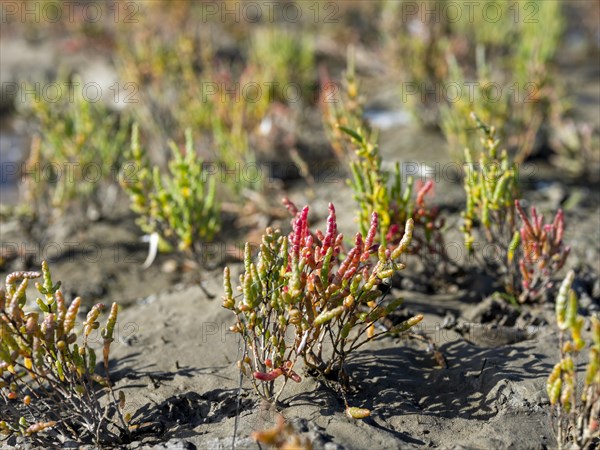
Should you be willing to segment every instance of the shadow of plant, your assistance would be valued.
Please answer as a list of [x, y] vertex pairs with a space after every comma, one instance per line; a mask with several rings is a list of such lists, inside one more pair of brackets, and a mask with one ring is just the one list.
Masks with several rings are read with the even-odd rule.
[[424, 351], [403, 346], [360, 353], [349, 362], [349, 370], [353, 377], [362, 382], [362, 391], [354, 402], [365, 399], [362, 406], [375, 410], [382, 418], [387, 419], [398, 414], [416, 414], [447, 418], [462, 418], [478, 420], [487, 420], [496, 415], [511, 393], [510, 383], [526, 380], [540, 380], [540, 390], [552, 365], [541, 361], [542, 356], [533, 353], [535, 347], [526, 345], [491, 348], [479, 348], [461, 339], [441, 345], [440, 349], [447, 359], [448, 369], [443, 369], [434, 366], [433, 358]]
[[[191, 378], [200, 373], [204, 370], [200, 368], [181, 366], [172, 371], [156, 370], [150, 370], [156, 364], [148, 364], [141, 367], [133, 367], [130, 361], [134, 363], [139, 360], [141, 355], [139, 352], [130, 354], [116, 361], [110, 361], [109, 367], [111, 379], [113, 383], [124, 379], [131, 380], [141, 380], [146, 377], [150, 379], [155, 388], [159, 388], [162, 381], [171, 381], [177, 376], [181, 376], [187, 378]], [[132, 384], [128, 382], [124, 386], [125, 389], [145, 386], [148, 384]]]
[[[396, 428], [397, 416], [415, 415], [421, 418], [430, 417], [434, 420], [459, 418], [484, 422], [495, 416], [508, 403], [517, 408], [546, 403], [543, 386], [552, 364], [543, 360], [544, 356], [536, 353], [533, 344], [524, 342], [511, 346], [499, 346], [492, 348], [481, 348], [461, 339], [438, 344], [449, 365], [445, 370], [436, 365], [435, 359], [415, 342], [403, 343], [394, 347], [360, 352], [350, 359], [346, 369], [351, 378], [352, 392], [347, 393], [348, 401], [352, 406], [370, 409], [374, 415], [363, 420], [364, 424], [391, 434], [400, 441], [408, 444], [423, 445], [427, 443]], [[344, 410], [345, 405], [336, 393], [323, 386], [314, 391], [301, 393], [283, 400], [286, 406], [310, 405], [320, 407], [311, 419], [315, 420], [319, 416], [329, 416]], [[541, 394], [537, 399], [531, 396], [532, 389]], [[526, 386], [518, 386], [513, 383], [527, 381]]]
[[158, 404], [146, 403], [140, 406], [129, 403], [129, 408], [136, 411], [131, 418], [131, 423], [135, 425], [133, 433], [135, 439], [145, 438], [145, 444], [148, 439], [158, 442], [163, 442], [172, 438], [184, 438], [198, 435], [198, 431], [194, 429], [200, 425], [220, 422], [224, 420], [255, 409], [257, 402], [246, 391], [242, 392], [238, 409], [238, 389], [216, 389], [202, 394], [192, 391], [172, 396]]

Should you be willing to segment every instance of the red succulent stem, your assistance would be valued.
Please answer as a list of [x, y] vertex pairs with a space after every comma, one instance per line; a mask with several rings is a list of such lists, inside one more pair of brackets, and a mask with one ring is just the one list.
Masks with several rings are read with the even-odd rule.
[[364, 251], [363, 251], [360, 259], [364, 262], [367, 261], [370, 255], [370, 251], [374, 241], [377, 232], [378, 224], [378, 216], [376, 212], [373, 212], [372, 215], [371, 222], [364, 245]]
[[424, 196], [433, 188], [434, 184], [432, 180], [428, 180], [418, 192], [417, 194], [416, 203], [419, 207], [424, 207]]
[[327, 221], [327, 227], [325, 237], [323, 241], [323, 246], [322, 253], [325, 254], [328, 248], [334, 243], [337, 233], [337, 226], [335, 208], [333, 204], [329, 202], [329, 215]]

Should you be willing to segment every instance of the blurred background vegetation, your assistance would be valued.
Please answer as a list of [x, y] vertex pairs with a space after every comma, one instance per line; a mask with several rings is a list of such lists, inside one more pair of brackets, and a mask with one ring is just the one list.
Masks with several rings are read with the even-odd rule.
[[[561, 175], [584, 182], [597, 180], [599, 137], [597, 63], [600, 47], [597, 1], [566, 2], [537, 0], [512, 2], [414, 1], [387, 0], [310, 2], [215, 1], [157, 1], [95, 2], [14, 1], [2, 5], [2, 161], [17, 161], [28, 170], [24, 180], [11, 173], [3, 175], [3, 212], [20, 197], [36, 220], [46, 220], [82, 205], [89, 219], [101, 217], [120, 192], [116, 190], [123, 177], [122, 164], [127, 160], [131, 124], [138, 123], [140, 143], [149, 165], [158, 167], [168, 179], [167, 164], [173, 154], [171, 143], [183, 148], [186, 130], [191, 133], [191, 149], [202, 164], [214, 164], [217, 195], [224, 209], [235, 209], [251, 198], [280, 189], [293, 178], [310, 183], [321, 163], [352, 158], [336, 149], [322, 122], [323, 106], [342, 86], [348, 46], [355, 48], [357, 76], [364, 81], [363, 115], [406, 127], [406, 134], [441, 134], [446, 140], [445, 157], [463, 163], [465, 147], [477, 146], [478, 136], [468, 118], [472, 110], [486, 123], [493, 123], [517, 163], [534, 160], [560, 170]], [[85, 183], [91, 175], [76, 170], [68, 180], [55, 173], [35, 174], [35, 166], [56, 162], [60, 168], [73, 163], [98, 165], [101, 183]], [[269, 163], [269, 176], [233, 177], [227, 170]], [[56, 102], [48, 85], [74, 86], [75, 98], [59, 95]], [[17, 184], [21, 197], [11, 194]]]

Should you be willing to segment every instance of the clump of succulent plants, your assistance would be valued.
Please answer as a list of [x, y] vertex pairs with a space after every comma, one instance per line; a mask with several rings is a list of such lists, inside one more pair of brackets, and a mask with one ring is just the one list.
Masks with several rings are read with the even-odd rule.
[[[388, 52], [390, 66], [402, 75], [401, 92], [402, 100], [420, 124], [440, 127], [449, 142], [450, 149], [460, 155], [465, 147], [474, 147], [478, 139], [471, 133], [468, 114], [473, 111], [486, 122], [495, 121], [499, 135], [507, 145], [510, 154], [519, 164], [540, 148], [544, 140], [543, 131], [546, 124], [553, 122], [564, 113], [558, 92], [560, 87], [554, 78], [552, 64], [564, 27], [564, 17], [560, 3], [534, 0], [525, 4], [514, 4], [493, 21], [484, 14], [461, 14], [451, 19], [450, 15], [442, 12], [447, 6], [435, 0], [420, 0], [412, 3], [408, 9], [406, 3], [391, 0], [383, 2], [381, 10], [384, 51]], [[497, 4], [492, 0], [487, 0], [478, 5], [490, 6]]]
[[33, 216], [40, 222], [45, 222], [65, 213], [73, 206], [83, 207], [89, 218], [98, 218], [112, 202], [106, 200], [114, 197], [118, 191], [115, 180], [123, 157], [123, 145], [127, 142], [128, 120], [112, 112], [100, 101], [93, 101], [85, 96], [81, 78], [75, 76], [72, 80], [62, 77], [54, 83], [62, 93], [55, 102], [38, 92], [22, 108], [24, 114], [31, 115], [37, 123], [39, 133], [32, 142], [31, 150], [23, 172], [25, 195]]
[[417, 315], [389, 329], [376, 328], [376, 322], [397, 310], [403, 299], [388, 300], [379, 287], [387, 279], [405, 266], [397, 261], [407, 250], [413, 231], [413, 220], [407, 220], [404, 236], [396, 247], [391, 249], [377, 243], [378, 216], [374, 212], [366, 236], [357, 232], [352, 249], [344, 250], [343, 235], [338, 232], [334, 206], [330, 203], [326, 232], [310, 232], [308, 220], [309, 207], [304, 207], [300, 212], [289, 200], [286, 205], [294, 215], [291, 234], [286, 235], [269, 227], [263, 236], [257, 258], [253, 262], [249, 243], [245, 247], [244, 269], [240, 277], [240, 296], [234, 295], [229, 267], [224, 269], [224, 306], [235, 314], [236, 322], [231, 329], [243, 338], [244, 351], [238, 365], [260, 396], [276, 403], [288, 381], [301, 382], [297, 364], [300, 358], [310, 373], [325, 377], [337, 374], [337, 379], [341, 386], [346, 378], [345, 363], [350, 355], [366, 343], [385, 334], [396, 334], [407, 330], [422, 320], [423, 316]]
[[[466, 207], [462, 214], [466, 248], [483, 267], [500, 278], [510, 299], [522, 303], [543, 298], [550, 292], [552, 278], [564, 265], [570, 249], [563, 244], [564, 226], [564, 212], [558, 211], [552, 223], [544, 224], [542, 215], [538, 215], [537, 210], [533, 207], [530, 220], [517, 199], [518, 193], [518, 167], [509, 158], [505, 150], [499, 151], [500, 142], [496, 137], [495, 128], [484, 123], [473, 112], [472, 117], [481, 133], [481, 144], [483, 148], [476, 163], [473, 158], [469, 149], [466, 150], [466, 173], [464, 183], [466, 195]], [[478, 256], [485, 253], [481, 244], [492, 246], [498, 251], [492, 261]], [[517, 214], [521, 220], [522, 226], [518, 227], [516, 219]]]
[[591, 319], [591, 341], [589, 347], [589, 356], [582, 386], [578, 381], [578, 357], [587, 344], [582, 336], [586, 320], [577, 314], [578, 304], [576, 294], [571, 288], [575, 274], [571, 271], [567, 275], [560, 288], [556, 301], [556, 319], [560, 334], [560, 360], [554, 367], [547, 381], [547, 393], [555, 415], [555, 425], [557, 441], [560, 449], [582, 449], [591, 448], [592, 443], [600, 437], [600, 320], [595, 315]]
[[438, 209], [427, 204], [426, 197], [435, 185], [430, 179], [416, 189], [413, 177], [408, 177], [404, 181], [399, 162], [391, 173], [383, 168], [377, 131], [372, 129], [364, 118], [359, 86], [355, 73], [353, 52], [348, 52], [348, 68], [344, 78], [342, 95], [336, 97], [332, 92], [324, 94], [323, 104], [324, 122], [332, 146], [339, 158], [350, 159], [350, 169], [352, 177], [349, 183], [353, 190], [358, 206], [358, 220], [362, 234], [366, 234], [370, 226], [372, 211], [378, 214], [378, 233], [381, 244], [391, 247], [396, 246], [402, 238], [405, 225], [410, 217], [414, 223], [414, 230], [409, 253], [417, 255], [422, 261], [425, 271], [433, 271], [440, 267], [439, 262], [447, 262], [443, 234], [444, 218], [440, 216]]
[[121, 178], [124, 189], [129, 193], [131, 200], [131, 208], [138, 216], [137, 223], [144, 232], [151, 235], [156, 233], [165, 243], [182, 251], [198, 255], [201, 251], [203, 242], [211, 241], [220, 228], [220, 214], [216, 196], [216, 185], [214, 177], [204, 170], [203, 161], [196, 155], [190, 130], [186, 131], [186, 144], [184, 150], [171, 141], [172, 158], [168, 166], [168, 173], [162, 173], [158, 166], [150, 167], [139, 141], [138, 126], [133, 126], [131, 142], [130, 161], [123, 166]]
[[[98, 318], [105, 308], [103, 304], [96, 304], [89, 312], [84, 322], [79, 325], [77, 319], [82, 299], [75, 298], [68, 307], [60, 290], [60, 282], [54, 284], [47, 263], [42, 262], [42, 272], [16, 272], [7, 276], [5, 290], [0, 291], [0, 400], [3, 415], [0, 419], [0, 435], [26, 437], [30, 442], [47, 447], [54, 447], [68, 441], [84, 443], [120, 442], [128, 433], [126, 418], [122, 412], [125, 399], [121, 391], [116, 397], [109, 376], [109, 359], [118, 313], [117, 303], [113, 303], [105, 325], [98, 334], [100, 325]], [[29, 279], [43, 278], [43, 283], [35, 283], [42, 298], [36, 298], [38, 312], [28, 300], [26, 293]], [[103, 375], [97, 370], [96, 343], [101, 343]]]
[[[123, 79], [136, 87], [136, 105], [131, 111], [151, 143], [158, 144], [154, 150], [165, 144], [165, 136], [177, 136], [189, 127], [196, 142], [200, 139], [207, 143], [207, 159], [222, 173], [223, 186], [229, 195], [228, 201], [239, 201], [241, 194], [248, 189], [260, 192], [264, 185], [264, 176], [244, 177], [239, 174], [246, 167], [255, 167], [262, 148], [271, 143], [273, 136], [266, 136], [281, 123], [286, 135], [295, 140], [296, 114], [305, 102], [312, 102], [315, 61], [314, 44], [310, 36], [279, 26], [242, 28], [237, 22], [235, 33], [241, 39], [242, 49], [241, 61], [222, 48], [223, 42], [216, 40], [212, 24], [198, 30], [197, 23], [204, 15], [202, 5], [189, 4], [186, 13], [174, 13], [170, 10], [157, 12], [165, 19], [157, 22], [151, 17], [141, 17], [138, 23], [122, 27], [117, 35], [116, 65]], [[281, 117], [276, 111], [286, 110], [292, 120], [277, 122]], [[155, 8], [144, 4], [144, 8]]]
[[475, 241], [474, 229], [482, 230], [488, 243], [501, 243], [506, 246], [512, 237], [515, 225], [514, 208], [514, 201], [517, 196], [518, 182], [518, 167], [510, 161], [506, 150], [499, 151], [500, 140], [496, 139], [496, 129], [483, 123], [473, 112], [471, 117], [481, 131], [481, 142], [482, 150], [476, 162], [469, 149], [465, 149], [465, 171], [464, 186], [466, 194], [466, 208], [462, 215], [464, 221], [462, 229], [465, 236], [465, 247], [471, 252], [475, 251], [474, 245]]

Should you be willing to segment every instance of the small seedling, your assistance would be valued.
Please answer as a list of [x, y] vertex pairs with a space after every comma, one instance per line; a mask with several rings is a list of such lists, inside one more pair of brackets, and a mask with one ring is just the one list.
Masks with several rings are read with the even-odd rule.
[[[276, 403], [288, 380], [302, 382], [297, 367], [297, 361], [300, 357], [309, 371], [323, 377], [337, 373], [340, 386], [346, 377], [344, 366], [346, 358], [367, 342], [387, 333], [397, 334], [407, 330], [422, 320], [421, 315], [410, 318], [390, 330], [378, 331], [375, 323], [400, 307], [401, 299], [387, 301], [378, 286], [405, 266], [396, 261], [407, 249], [413, 233], [413, 220], [408, 220], [403, 238], [393, 250], [376, 243], [378, 216], [374, 212], [365, 238], [360, 232], [355, 235], [353, 248], [346, 252], [343, 247], [343, 235], [338, 232], [334, 206], [330, 203], [326, 232], [310, 232], [308, 222], [308, 206], [299, 211], [289, 200], [286, 205], [294, 215], [291, 233], [287, 236], [269, 227], [263, 237], [256, 262], [252, 261], [249, 243], [245, 247], [244, 270], [240, 277], [241, 298], [234, 297], [229, 267], [224, 269], [224, 307], [235, 314], [237, 323], [230, 329], [243, 337], [244, 353], [238, 364], [243, 373], [249, 377], [257, 393], [267, 400]], [[377, 254], [377, 262], [373, 263], [371, 257]], [[282, 380], [278, 391], [275, 383]]]
[[[97, 319], [104, 309], [104, 305], [98, 304], [91, 309], [80, 328], [76, 323], [82, 299], [76, 297], [68, 308], [60, 289], [60, 281], [54, 285], [47, 263], [42, 262], [42, 272], [16, 272], [7, 276], [6, 289], [0, 292], [0, 401], [3, 405], [0, 423], [0, 434], [22, 436], [34, 443], [47, 448], [62, 444], [67, 440], [83, 443], [119, 442], [128, 432], [125, 417], [120, 413], [125, 400], [121, 392], [118, 399], [113, 392], [109, 376], [109, 359], [118, 311], [117, 303], [113, 303], [106, 324], [99, 334], [96, 330], [101, 326]], [[39, 311], [34, 311], [26, 295], [28, 280], [43, 277], [43, 284], [36, 283], [36, 287], [42, 298], [36, 298]], [[97, 359], [93, 341], [99, 338], [102, 345], [102, 361], [104, 376], [97, 372]], [[105, 391], [103, 398], [99, 395], [99, 387]]]
[[581, 335], [585, 322], [577, 313], [578, 304], [576, 294], [571, 288], [574, 277], [572, 270], [563, 281], [556, 300], [556, 318], [560, 333], [560, 351], [561, 359], [554, 367], [547, 381], [547, 393], [555, 415], [555, 424], [557, 441], [560, 449], [584, 449], [591, 448], [593, 441], [600, 438], [600, 320], [595, 316], [591, 317], [592, 339], [589, 350], [589, 360], [586, 367], [584, 382], [582, 388], [578, 383], [578, 366], [577, 362], [580, 352], [587, 346]]

